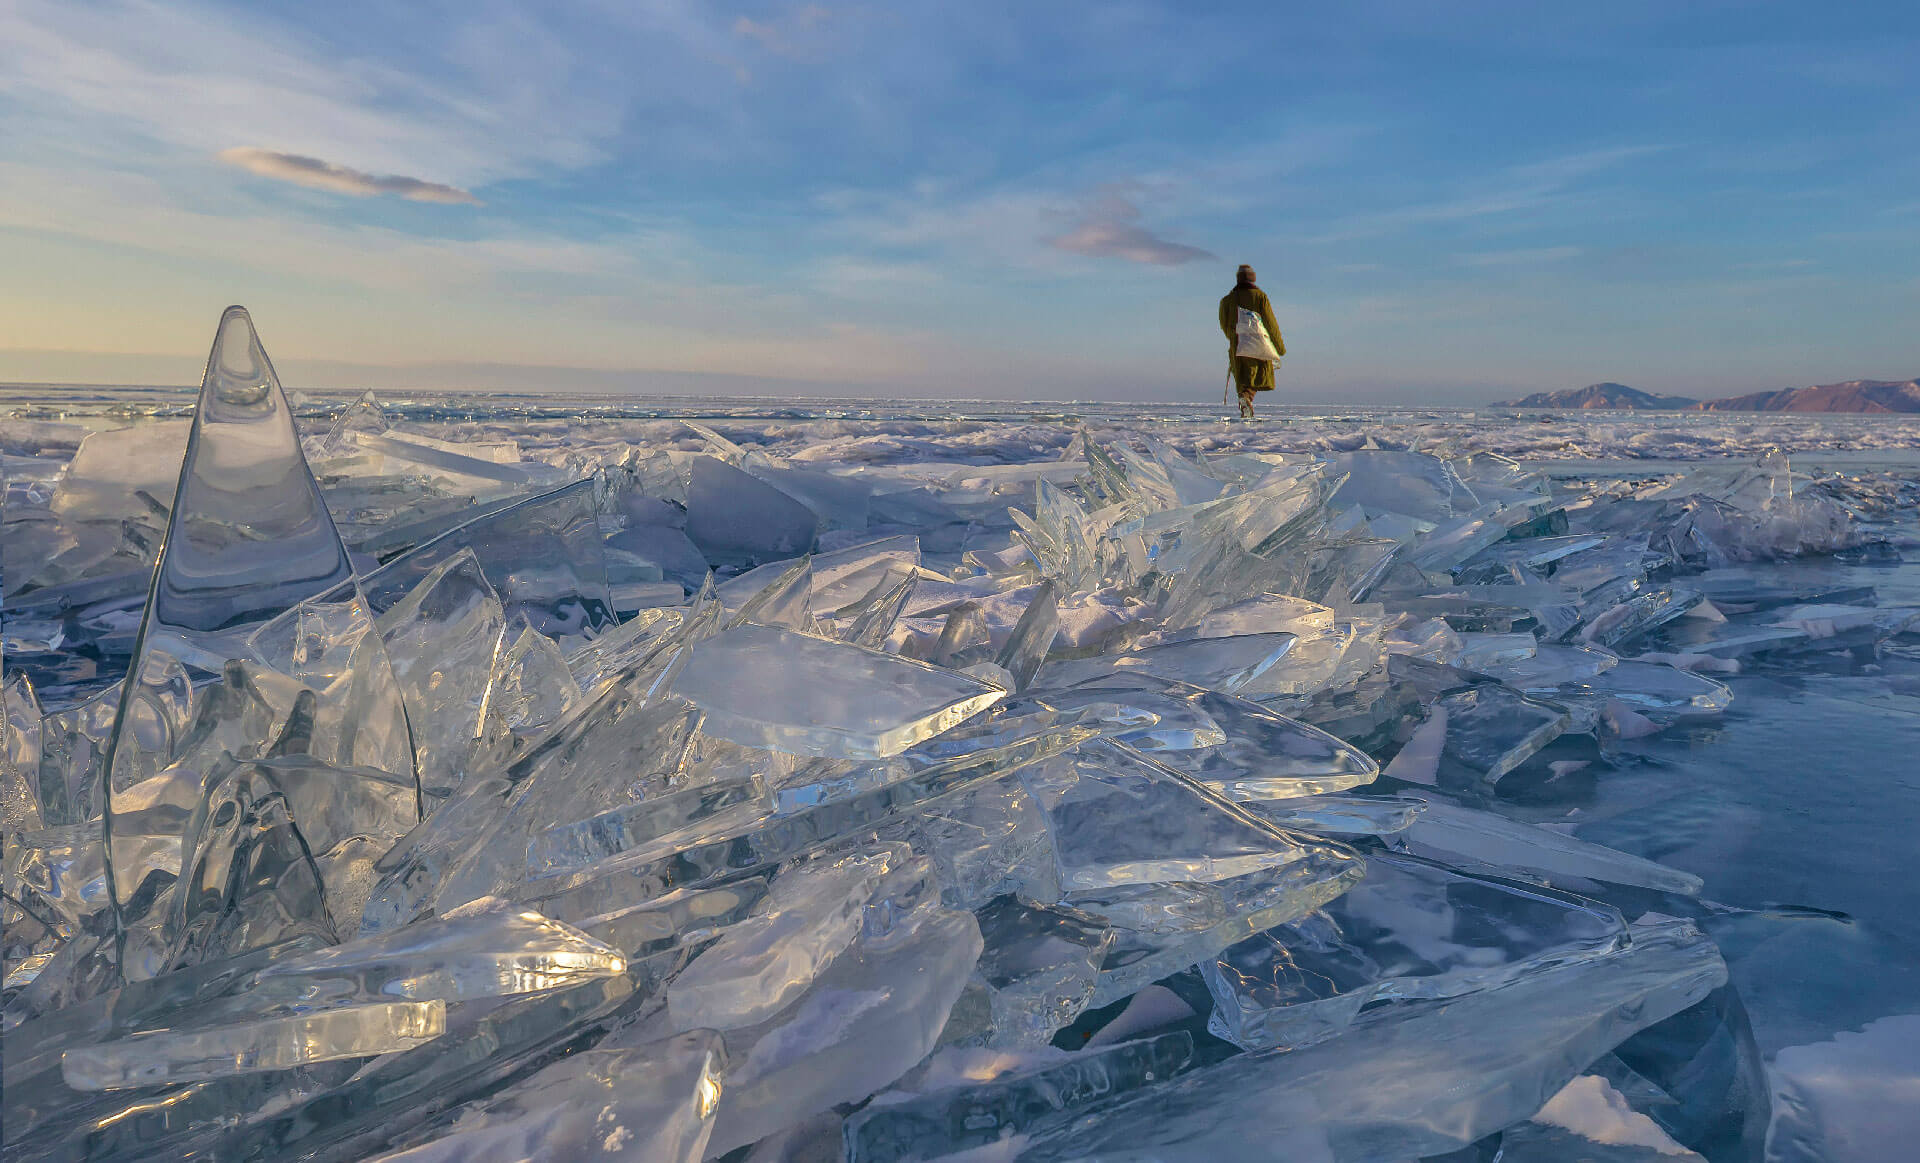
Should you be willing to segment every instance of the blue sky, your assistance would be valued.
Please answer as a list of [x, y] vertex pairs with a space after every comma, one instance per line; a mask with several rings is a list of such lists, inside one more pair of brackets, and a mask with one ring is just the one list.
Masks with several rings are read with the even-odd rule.
[[1211, 399], [1225, 364], [1213, 306], [1242, 260], [1258, 266], [1289, 343], [1279, 396], [1304, 401], [1469, 402], [1608, 379], [1696, 396], [1920, 372], [1920, 6], [1901, 2], [1513, 4], [1370, 0], [1344, 4], [718, 3], [172, 4], [6, 1], [0, 27], [0, 380], [193, 381], [221, 306], [247, 303], [290, 384], [756, 390], [1031, 398]]

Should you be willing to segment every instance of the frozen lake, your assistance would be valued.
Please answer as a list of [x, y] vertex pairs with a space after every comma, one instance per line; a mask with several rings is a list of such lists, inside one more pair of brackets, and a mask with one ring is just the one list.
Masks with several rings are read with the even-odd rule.
[[[741, 1087], [698, 1140], [718, 1152], [774, 1141], [866, 1159], [922, 1157], [944, 1142], [912, 1119], [1045, 1091], [1045, 1114], [1008, 1116], [1005, 1158], [1061, 1158], [1115, 1147], [1079, 1123], [1055, 1073], [1112, 1045], [1183, 1058], [1157, 1076], [1106, 1053], [1090, 1114], [1160, 1136], [1139, 1158], [1177, 1158], [1209, 1140], [1207, 1088], [1287, 1087], [1294, 1058], [1359, 1091], [1396, 1086], [1392, 1056], [1423, 1054], [1453, 1013], [1476, 1028], [1524, 1012], [1543, 1029], [1624, 981], [1610, 957], [1723, 958], [1730, 990], [1700, 984], [1646, 1024], [1567, 1034], [1565, 1070], [1492, 1046], [1477, 1071], [1521, 1094], [1590, 1082], [1625, 1100], [1602, 1127], [1481, 1098], [1403, 1100], [1517, 1160], [1555, 1159], [1570, 1132], [1598, 1159], [1640, 1159], [1650, 1138], [1718, 1160], [1757, 1159], [1771, 1117], [1775, 1159], [1871, 1159], [1917, 1127], [1905, 1095], [1920, 1085], [1920, 898], [1911, 832], [1920, 815], [1920, 417], [1267, 407], [1254, 425], [1223, 421], [1218, 405], [630, 399], [290, 392], [293, 432], [404, 684], [409, 641], [460, 652], [415, 585], [447, 584], [435, 537], [469, 536], [478, 587], [583, 698], [642, 664], [592, 643], [750, 611], [663, 682], [728, 746], [780, 759], [741, 788], [692, 765], [636, 802], [705, 789], [701, 816], [656, 835], [623, 802], [555, 799], [527, 856], [541, 876], [591, 877], [887, 792], [957, 724], [998, 698], [1048, 716], [1091, 715], [1124, 743], [1284, 828], [1260, 840], [1177, 830], [1118, 845], [1141, 820], [1083, 798], [1102, 779], [1177, 819], [1179, 776], [1126, 774], [1097, 741], [1062, 775], [1046, 764], [1003, 778], [1044, 821], [1045, 876], [997, 850], [983, 888], [952, 872], [946, 841], [904, 842], [941, 867], [936, 908], [901, 947], [1023, 951], [1007, 910], [1097, 950], [1081, 991], [985, 967], [943, 1000], [871, 1002], [928, 1037], [895, 1067], [859, 1070], [858, 1012], [806, 1010], [901, 952], [854, 925], [791, 992], [756, 1001], [715, 945], [660, 994], [692, 1017], [628, 1016], [651, 1035], [722, 1029]], [[36, 973], [111, 926], [78, 858], [45, 855], [90, 827], [76, 800], [49, 839], [74, 760], [49, 758], [55, 717], [76, 739], [110, 734], [109, 701], [144, 639], [149, 580], [172, 507], [197, 393], [173, 389], [0, 387], [5, 662], [16, 723], [26, 682], [34, 688], [36, 855], [59, 926], [9, 918], [8, 1026], [45, 1032], [69, 1010]], [[1385, 876], [1478, 878], [1475, 891], [1574, 893], [1597, 910], [1545, 922], [1530, 908], [1472, 921], [1456, 885], [1452, 930], [1420, 932], [1412, 889], [1380, 887], [1261, 914], [1230, 938], [1174, 944], [1136, 913], [1171, 884], [1225, 885], [1314, 862], [1259, 847], [1281, 834], [1354, 845]], [[522, 601], [549, 565], [470, 533], [496, 512], [578, 482], [599, 588]], [[1273, 1115], [1240, 1133], [1303, 1134], [1325, 1158], [1438, 1156], [1447, 1144], [1415, 1115], [1339, 1113]], [[898, 872], [898, 854], [825, 867], [810, 849], [771, 880], [816, 935]], [[414, 745], [405, 763], [426, 808], [380, 842], [420, 851], [475, 755], [441, 769], [424, 741], [460, 699], [406, 704]], [[1344, 935], [1336, 963], [1375, 994], [1273, 978], [1319, 917]], [[848, 1088], [785, 1104], [754, 1089], [784, 1069], [774, 1047], [817, 1052]], [[518, 863], [509, 874], [435, 873], [445, 909], [484, 896], [536, 900]], [[9, 1076], [37, 1147], [69, 1140], [46, 1075]], [[505, 639], [469, 665], [483, 691], [504, 691]], [[248, 1125], [219, 1143], [258, 1154], [294, 1130]], [[758, 671], [772, 658], [813, 686], [865, 690], [854, 706]], [[317, 1103], [351, 1082], [318, 1070], [284, 1101]], [[220, 689], [221, 638], [179, 689]], [[354, 905], [426, 924], [388, 885]], [[109, 1040], [77, 1050], [95, 1072], [132, 1069]], [[1285, 740], [1313, 758], [1279, 783], [1265, 768]], [[114, 1090], [84, 1080], [86, 1118], [115, 1119]], [[241, 503], [209, 546], [260, 537]], [[581, 905], [582, 942], [630, 931]], [[532, 739], [532, 726], [502, 736], [499, 771]], [[1425, 796], [1428, 825], [1379, 822]], [[642, 1053], [618, 1026], [593, 1054]], [[498, 837], [499, 820], [474, 808], [470, 833]], [[431, 1121], [418, 1142], [467, 1143]], [[1327, 825], [1320, 812], [1358, 813], [1374, 823]], [[1531, 827], [1496, 845], [1500, 820]], [[1628, 991], [1617, 1013], [1657, 1004]], [[806, 528], [793, 540], [769, 504]]]

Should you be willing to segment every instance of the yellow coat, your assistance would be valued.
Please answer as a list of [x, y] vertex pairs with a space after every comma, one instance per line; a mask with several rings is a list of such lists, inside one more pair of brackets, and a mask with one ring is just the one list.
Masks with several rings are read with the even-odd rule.
[[1284, 356], [1286, 349], [1268, 298], [1258, 286], [1240, 285], [1221, 299], [1219, 307], [1219, 322], [1228, 342], [1233, 374], [1239, 392], [1272, 390], [1274, 386], [1274, 364], [1264, 360], [1231, 356], [1237, 337], [1238, 310], [1243, 309], [1254, 311], [1260, 316], [1277, 352]]

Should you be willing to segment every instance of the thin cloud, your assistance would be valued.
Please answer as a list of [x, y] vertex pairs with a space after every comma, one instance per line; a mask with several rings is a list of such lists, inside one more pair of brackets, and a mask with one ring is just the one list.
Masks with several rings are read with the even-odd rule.
[[400, 175], [376, 175], [326, 162], [317, 158], [247, 147], [223, 150], [217, 156], [219, 160], [257, 175], [303, 186], [361, 197], [392, 195], [413, 201], [446, 204], [482, 204], [473, 194], [460, 188]]
[[1110, 195], [1090, 206], [1077, 225], [1066, 233], [1046, 239], [1047, 244], [1061, 250], [1092, 257], [1107, 257], [1151, 265], [1174, 266], [1197, 260], [1218, 260], [1210, 251], [1161, 238], [1139, 224], [1142, 213], [1138, 206], [1122, 196]]
[[1570, 246], [1471, 253], [1457, 256], [1462, 265], [1476, 267], [1494, 267], [1555, 262], [1577, 257], [1583, 253], [1582, 248]]

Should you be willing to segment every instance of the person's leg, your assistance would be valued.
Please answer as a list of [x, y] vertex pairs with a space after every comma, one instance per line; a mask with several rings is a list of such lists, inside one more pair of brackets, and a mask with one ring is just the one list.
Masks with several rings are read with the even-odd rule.
[[1254, 418], [1253, 402], [1255, 393], [1253, 387], [1241, 387], [1238, 393], [1239, 410], [1241, 418], [1249, 420]]

